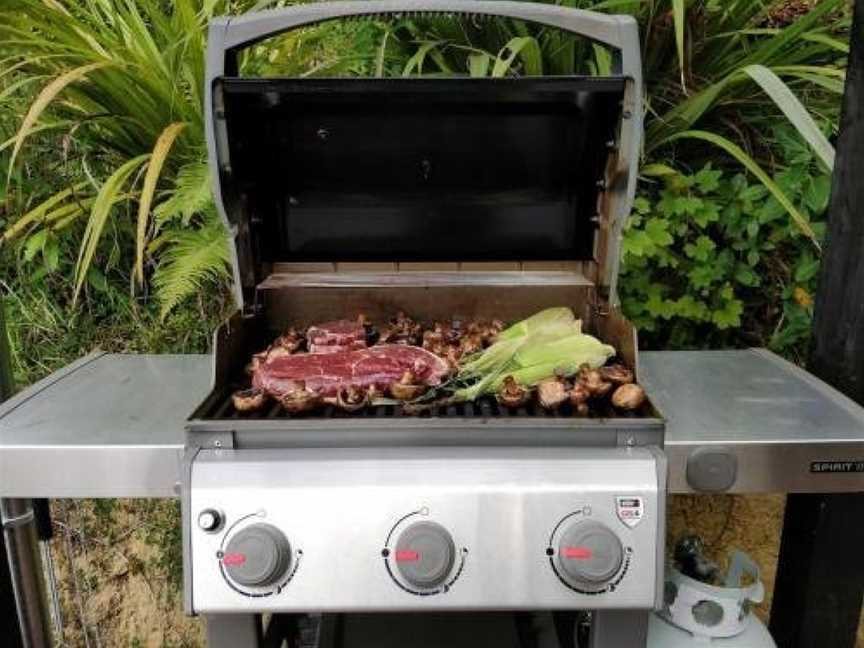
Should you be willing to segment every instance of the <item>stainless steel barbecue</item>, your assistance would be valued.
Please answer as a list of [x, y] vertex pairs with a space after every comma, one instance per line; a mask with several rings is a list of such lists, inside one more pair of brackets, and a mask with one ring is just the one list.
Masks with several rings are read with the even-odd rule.
[[[647, 612], [661, 604], [666, 464], [662, 451], [664, 420], [652, 407], [644, 417], [599, 416], [583, 418], [526, 407], [515, 411], [501, 409], [493, 399], [431, 409], [416, 417], [388, 404], [350, 414], [330, 408], [312, 415], [290, 416], [278, 405], [253, 414], [234, 411], [230, 396], [243, 382], [248, 357], [285, 328], [365, 313], [375, 321], [401, 309], [427, 321], [455, 316], [520, 319], [544, 307], [570, 305], [589, 330], [608, 343], [638, 372], [636, 333], [617, 309], [616, 289], [620, 236], [633, 199], [641, 130], [641, 77], [636, 23], [631, 19], [532, 3], [449, 0], [373, 0], [311, 4], [213, 21], [210, 31], [207, 86], [208, 140], [217, 203], [233, 236], [236, 313], [215, 335], [213, 389], [188, 422], [184, 490], [184, 563], [187, 611], [208, 615], [211, 645], [256, 644], [260, 631], [256, 614], [277, 613], [417, 612], [594, 610], [592, 646], [644, 646]], [[237, 76], [237, 51], [277, 33], [331, 19], [391, 16], [407, 12], [510, 17], [560, 28], [605, 44], [616, 52], [612, 76], [493, 79], [253, 79]]]

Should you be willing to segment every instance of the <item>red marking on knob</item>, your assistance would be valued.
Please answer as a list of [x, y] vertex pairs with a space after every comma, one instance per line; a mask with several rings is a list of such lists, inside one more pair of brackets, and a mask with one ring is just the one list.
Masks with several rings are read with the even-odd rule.
[[395, 558], [397, 562], [410, 562], [419, 561], [420, 557], [419, 552], [410, 550], [401, 550], [396, 552]]
[[592, 550], [587, 547], [565, 547], [563, 553], [565, 558], [580, 560], [587, 560], [592, 558]]
[[246, 562], [246, 558], [245, 554], [237, 553], [223, 555], [222, 563], [227, 566], [232, 566], [241, 565]]

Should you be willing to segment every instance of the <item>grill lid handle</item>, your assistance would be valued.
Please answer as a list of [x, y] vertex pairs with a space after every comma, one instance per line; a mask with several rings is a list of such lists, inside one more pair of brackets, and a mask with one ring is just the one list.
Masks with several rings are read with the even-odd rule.
[[604, 44], [614, 49], [613, 71], [629, 79], [624, 95], [618, 157], [619, 165], [611, 174], [605, 197], [609, 205], [610, 220], [603, 245], [599, 288], [605, 291], [611, 306], [618, 306], [617, 285], [621, 237], [635, 194], [642, 135], [642, 75], [638, 25], [633, 16], [611, 15], [548, 4], [507, 0], [337, 0], [297, 5], [211, 20], [209, 28], [205, 96], [205, 124], [212, 183], [217, 209], [235, 240], [232, 252], [235, 297], [241, 309], [245, 302], [243, 286], [254, 285], [254, 278], [241, 276], [241, 266], [238, 256], [252, 254], [241, 223], [230, 222], [223, 204], [219, 168], [228, 165], [228, 144], [223, 122], [217, 123], [213, 115], [222, 109], [214, 104], [214, 83], [220, 76], [236, 74], [238, 51], [264, 39], [301, 27], [333, 19], [356, 17], [373, 17], [397, 14], [450, 14], [513, 18], [555, 27]]

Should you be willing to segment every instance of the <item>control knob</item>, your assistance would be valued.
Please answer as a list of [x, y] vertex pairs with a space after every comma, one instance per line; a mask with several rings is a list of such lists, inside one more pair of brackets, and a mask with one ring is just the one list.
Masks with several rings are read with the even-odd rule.
[[455, 546], [451, 535], [444, 527], [437, 523], [429, 521], [414, 522], [403, 531], [397, 541], [395, 555], [396, 566], [404, 579], [413, 586], [425, 589], [432, 589], [445, 583], [452, 569], [455, 558]]
[[560, 537], [557, 553], [557, 562], [559, 573], [564, 579], [572, 584], [600, 585], [612, 579], [620, 569], [623, 559], [623, 546], [616, 534], [602, 523], [595, 521], [581, 521], [570, 525]]
[[285, 535], [277, 528], [269, 524], [260, 523], [251, 525], [240, 530], [230, 539], [221, 560], [227, 574], [231, 580], [241, 585], [251, 587], [265, 587], [275, 583], [286, 574], [291, 562], [291, 547]]

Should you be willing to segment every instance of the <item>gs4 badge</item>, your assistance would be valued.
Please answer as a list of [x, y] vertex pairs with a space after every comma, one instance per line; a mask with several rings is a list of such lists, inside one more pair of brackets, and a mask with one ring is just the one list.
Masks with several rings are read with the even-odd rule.
[[640, 496], [616, 496], [616, 512], [619, 519], [627, 526], [631, 528], [635, 527], [644, 518], [644, 499]]

